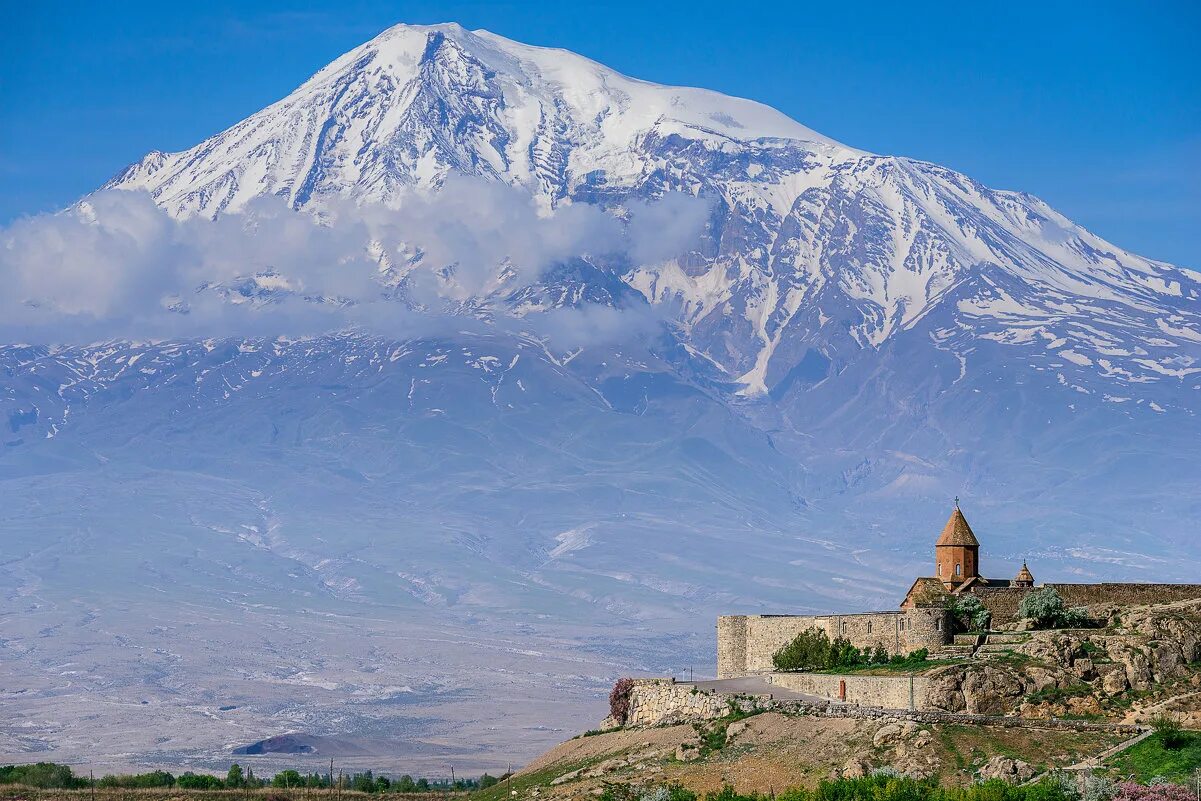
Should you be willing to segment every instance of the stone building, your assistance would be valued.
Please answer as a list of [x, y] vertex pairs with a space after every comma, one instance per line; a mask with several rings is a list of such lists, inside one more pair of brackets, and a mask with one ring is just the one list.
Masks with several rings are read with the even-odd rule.
[[[1015, 622], [1022, 597], [1036, 588], [1034, 576], [1025, 562], [1013, 579], [986, 578], [980, 574], [980, 544], [956, 501], [954, 509], [935, 544], [935, 575], [916, 579], [897, 611], [818, 615], [732, 615], [719, 617], [717, 625], [718, 678], [725, 678], [773, 672], [772, 655], [802, 632], [817, 627], [831, 639], [842, 637], [861, 649], [881, 647], [891, 654], [905, 654], [923, 648], [933, 651], [952, 641], [952, 623], [949, 609], [956, 597], [971, 593], [990, 611], [993, 626]], [[1144, 604], [1201, 598], [1201, 584], [1061, 584], [1042, 585], [1056, 589], [1069, 605], [1082, 606], [1099, 603]]]

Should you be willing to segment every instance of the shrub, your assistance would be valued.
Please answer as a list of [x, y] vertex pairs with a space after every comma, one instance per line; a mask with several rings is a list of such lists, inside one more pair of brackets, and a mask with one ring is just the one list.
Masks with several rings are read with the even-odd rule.
[[1164, 748], [1168, 750], [1178, 750], [1186, 744], [1188, 738], [1183, 731], [1178, 721], [1168, 715], [1162, 714], [1156, 716], [1151, 722], [1152, 727]]
[[634, 685], [633, 678], [621, 678], [615, 682], [609, 697], [610, 715], [613, 719], [624, 725], [628, 718], [630, 705], [630, 699]]
[[[1032, 786], [1015, 786], [992, 780], [965, 787], [940, 787], [935, 780], [909, 778], [891, 769], [880, 769], [865, 777], [824, 781], [812, 790], [799, 787], [788, 789], [773, 798], [777, 801], [1195, 801], [1189, 788], [1168, 784], [1145, 786], [1129, 783], [1120, 784], [1089, 774], [1078, 777], [1060, 773], [1048, 775]], [[599, 801], [697, 801], [697, 795], [677, 785], [637, 787], [622, 783], [606, 783]], [[727, 784], [719, 791], [706, 794], [703, 801], [769, 801], [769, 797], [754, 793], [741, 793]]]
[[272, 777], [271, 786], [275, 788], [292, 788], [303, 787], [304, 783], [304, 778], [295, 769], [288, 769], [277, 773]]
[[1117, 785], [1117, 793], [1113, 801], [1195, 801], [1195, 795], [1190, 789], [1182, 786], [1166, 783], [1152, 784], [1148, 786], [1144, 786], [1129, 782], [1122, 782]]
[[1112, 801], [1117, 794], [1118, 788], [1116, 783], [1106, 778], [1088, 773], [1083, 776], [1083, 790], [1080, 794], [1081, 801]]
[[142, 789], [150, 788], [173, 787], [176, 782], [175, 776], [165, 771], [158, 770], [140, 774], [106, 775], [97, 782], [97, 786], [107, 788]]
[[221, 780], [214, 776], [206, 774], [197, 774], [190, 772], [185, 772], [176, 779], [176, 786], [182, 789], [207, 790], [223, 789], [224, 786]]
[[1082, 625], [1086, 618], [1082, 608], [1068, 608], [1063, 598], [1054, 588], [1047, 587], [1029, 593], [1022, 598], [1019, 607], [1019, 616], [1033, 621], [1037, 628], [1064, 628]]
[[851, 667], [863, 664], [868, 661], [865, 655], [847, 639], [839, 637], [830, 644], [829, 657], [826, 667], [830, 668], [843, 667]]
[[697, 801], [697, 795], [693, 792], [676, 783], [650, 788], [636, 788], [626, 783], [612, 782], [604, 782], [599, 801]]

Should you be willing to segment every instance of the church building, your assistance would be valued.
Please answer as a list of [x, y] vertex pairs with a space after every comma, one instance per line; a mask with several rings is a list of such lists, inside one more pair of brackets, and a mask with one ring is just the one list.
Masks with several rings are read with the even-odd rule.
[[901, 609], [911, 609], [921, 606], [944, 605], [948, 595], [957, 596], [980, 589], [1031, 588], [1035, 585], [1033, 576], [1025, 563], [1014, 579], [985, 578], [980, 573], [979, 542], [962, 512], [956, 499], [955, 507], [935, 544], [935, 575], [916, 579], [901, 605]]

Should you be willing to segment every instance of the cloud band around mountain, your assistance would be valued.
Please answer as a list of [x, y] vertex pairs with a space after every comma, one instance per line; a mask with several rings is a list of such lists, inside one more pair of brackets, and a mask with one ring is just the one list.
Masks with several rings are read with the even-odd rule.
[[[455, 178], [436, 193], [411, 193], [395, 207], [332, 198], [313, 211], [292, 211], [281, 198], [260, 198], [239, 212], [210, 219], [194, 216], [176, 219], [158, 207], [146, 192], [103, 190], [62, 212], [20, 219], [0, 231], [0, 280], [7, 289], [0, 299], [0, 334], [8, 341], [67, 343], [113, 338], [148, 339], [205, 336], [309, 335], [355, 327], [394, 337], [426, 334], [473, 317], [509, 318], [502, 299], [539, 281], [551, 267], [580, 259], [616, 265], [663, 261], [697, 247], [709, 212], [708, 202], [677, 193], [611, 211], [581, 202], [546, 211], [518, 189], [477, 179]], [[530, 330], [584, 339], [621, 334], [623, 315], [619, 310], [583, 309], [527, 314]]]

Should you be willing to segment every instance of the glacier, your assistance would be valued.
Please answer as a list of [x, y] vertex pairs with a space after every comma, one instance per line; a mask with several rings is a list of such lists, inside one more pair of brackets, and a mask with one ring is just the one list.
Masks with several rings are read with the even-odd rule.
[[[268, 200], [320, 222], [335, 214], [402, 215], [423, 197], [501, 184], [552, 223], [564, 209], [595, 209], [633, 230], [647, 204], [698, 201], [678, 219], [701, 213], [696, 235], [673, 235], [673, 217], [656, 217], [635, 248], [567, 254], [517, 278], [525, 265], [501, 259], [468, 295], [442, 299], [435, 328], [403, 335], [346, 326], [324, 331], [10, 342], [0, 346], [0, 521], [4, 680], [0, 759], [89, 759], [93, 764], [225, 766], [232, 748], [292, 730], [382, 742], [362, 765], [418, 773], [447, 764], [494, 770], [526, 759], [596, 719], [616, 675], [712, 670], [715, 613], [889, 607], [927, 565], [930, 542], [952, 496], [962, 496], [994, 573], [1030, 561], [1038, 579], [1183, 580], [1197, 576], [1201, 279], [1194, 271], [1140, 257], [1097, 237], [1029, 194], [991, 189], [938, 165], [849, 148], [753, 101], [635, 80], [567, 51], [533, 47], [454, 25], [397, 26], [329, 64], [287, 97], [183, 153], [149, 153], [69, 214], [141, 192], [180, 225], [249, 219]], [[421, 288], [464, 269], [414, 245], [414, 241], [375, 239], [365, 249], [385, 314], [430, 310]], [[293, 292], [287, 261], [197, 288], [195, 296], [265, 314], [284, 297], [337, 307], [339, 298]], [[548, 335], [567, 312], [582, 324]]]

